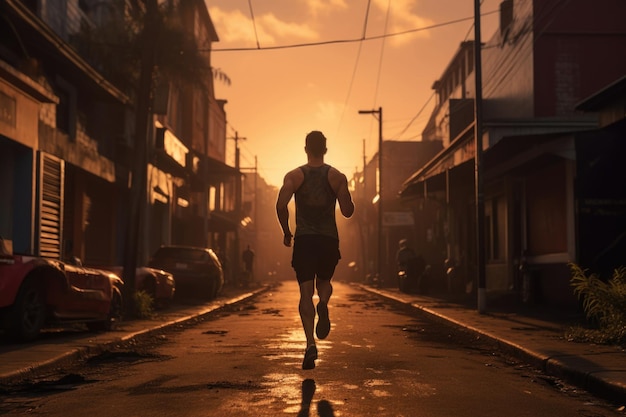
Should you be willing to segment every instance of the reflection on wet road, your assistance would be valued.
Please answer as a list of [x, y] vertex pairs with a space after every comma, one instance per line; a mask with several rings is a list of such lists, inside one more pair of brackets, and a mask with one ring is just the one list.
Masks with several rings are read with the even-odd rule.
[[12, 388], [0, 404], [0, 412], [9, 415], [40, 415], [64, 417], [78, 409], [85, 416], [138, 416], [183, 417], [212, 416], [245, 417], [308, 416], [331, 417], [500, 416], [507, 415], [596, 416], [613, 415], [578, 394], [538, 374], [528, 366], [510, 361], [486, 342], [433, 323], [415, 313], [387, 303], [350, 285], [337, 283], [329, 306], [332, 326], [329, 338], [318, 342], [319, 357], [314, 370], [301, 370], [305, 344], [298, 311], [298, 290], [296, 282], [286, 282], [244, 303], [232, 306], [197, 321], [166, 330], [145, 340], [119, 346], [115, 351], [95, 357], [76, 368], [58, 370], [57, 374], [46, 377], [50, 384], [34, 384]]

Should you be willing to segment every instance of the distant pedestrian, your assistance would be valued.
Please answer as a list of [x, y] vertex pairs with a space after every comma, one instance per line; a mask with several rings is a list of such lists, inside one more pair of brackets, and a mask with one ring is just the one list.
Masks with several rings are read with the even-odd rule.
[[251, 249], [250, 245], [247, 245], [247, 248], [243, 251], [242, 255], [242, 259], [244, 264], [244, 271], [250, 274], [251, 275], [252, 273], [255, 254], [253, 250]]
[[324, 156], [327, 152], [326, 139], [321, 131], [313, 131], [306, 135], [305, 148], [308, 163], [290, 171], [286, 174], [278, 196], [276, 207], [278, 219], [283, 232], [283, 245], [290, 247], [292, 243], [292, 235], [290, 230], [288, 205], [294, 195], [296, 206], [296, 226], [292, 259], [292, 263], [300, 289], [299, 310], [307, 345], [302, 365], [302, 369], [313, 369], [318, 355], [314, 335], [315, 308], [313, 298], [316, 287], [319, 298], [317, 307], [318, 321], [315, 331], [319, 339], [326, 339], [330, 330], [330, 322], [328, 310], [328, 303], [332, 293], [331, 279], [340, 256], [338, 234], [335, 215], [337, 201], [342, 214], [347, 218], [351, 217], [354, 211], [354, 205], [347, 184], [347, 179], [344, 174], [324, 162]]

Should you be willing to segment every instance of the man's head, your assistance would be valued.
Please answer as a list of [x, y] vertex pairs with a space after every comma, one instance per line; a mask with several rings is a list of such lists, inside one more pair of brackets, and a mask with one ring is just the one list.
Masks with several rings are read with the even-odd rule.
[[306, 153], [312, 156], [317, 157], [323, 157], [327, 150], [326, 145], [326, 139], [322, 132], [318, 131], [313, 131], [307, 134], [305, 142], [305, 149]]

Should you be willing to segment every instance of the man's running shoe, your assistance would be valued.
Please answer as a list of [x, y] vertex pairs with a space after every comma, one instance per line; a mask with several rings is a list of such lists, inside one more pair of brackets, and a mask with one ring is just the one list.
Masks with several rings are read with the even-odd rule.
[[305, 353], [304, 358], [302, 365], [302, 369], [307, 370], [314, 369], [315, 367], [315, 360], [316, 360], [318, 356], [317, 349], [315, 345], [311, 345], [306, 349]]
[[318, 321], [316, 327], [316, 334], [319, 339], [325, 339], [328, 335], [330, 331], [331, 326], [329, 318], [329, 314], [328, 307], [327, 303], [319, 302], [317, 306], [318, 317]]

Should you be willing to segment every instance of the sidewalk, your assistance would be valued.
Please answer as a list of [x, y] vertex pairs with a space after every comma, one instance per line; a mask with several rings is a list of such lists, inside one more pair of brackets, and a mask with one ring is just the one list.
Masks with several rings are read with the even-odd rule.
[[[187, 305], [174, 305], [163, 310], [157, 310], [153, 318], [141, 320], [121, 321], [112, 331], [95, 333], [85, 332], [84, 327], [74, 330], [65, 328], [56, 330], [52, 329], [46, 329], [35, 343], [15, 344], [0, 340], [0, 384], [29, 377], [31, 373], [35, 371], [39, 372], [59, 367], [76, 359], [105, 351], [116, 345], [142, 335], [148, 334], [168, 326], [174, 326], [215, 311], [221, 308], [238, 303], [268, 289], [267, 285], [247, 289], [225, 288], [222, 295], [217, 299], [206, 303]], [[64, 336], [55, 335], [54, 332], [62, 332]]]
[[463, 303], [455, 303], [428, 296], [405, 294], [393, 288], [380, 289], [365, 285], [358, 284], [363, 290], [375, 293], [388, 299], [407, 304], [449, 325], [459, 326], [498, 343], [504, 350], [551, 375], [590, 392], [597, 396], [621, 405], [626, 405], [626, 350], [616, 346], [607, 346], [584, 343], [569, 342], [564, 337], [565, 329], [577, 323], [573, 318], [560, 315], [556, 312], [540, 310], [541, 314], [511, 312], [512, 309], [498, 304], [491, 309], [487, 303], [486, 312], [481, 314], [475, 309]]

